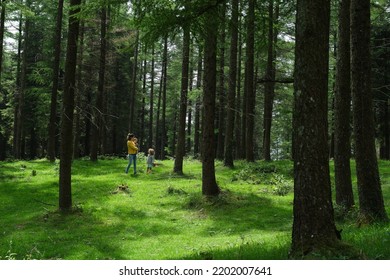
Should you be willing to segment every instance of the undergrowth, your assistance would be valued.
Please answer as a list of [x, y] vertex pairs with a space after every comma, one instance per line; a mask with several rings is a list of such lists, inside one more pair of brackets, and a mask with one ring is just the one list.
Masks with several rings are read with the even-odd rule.
[[[58, 211], [58, 184], [59, 162], [51, 163], [45, 160], [0, 162], [0, 215], [2, 219], [2, 228], [0, 234], [0, 260], [26, 259], [156, 259], [287, 259], [291, 241], [293, 188], [292, 162], [288, 161], [248, 163], [237, 161], [234, 169], [225, 168], [222, 162], [216, 162], [216, 174], [221, 193], [217, 198], [204, 197], [201, 193], [201, 163], [193, 159], [184, 161], [184, 175], [173, 174], [173, 160], [161, 161], [151, 174], [146, 174], [145, 158], [140, 157], [138, 161], [139, 175], [127, 175], [123, 172], [128, 162], [124, 158], [107, 157], [93, 163], [87, 158], [74, 161], [72, 169], [72, 191], [73, 207], [71, 212], [66, 214]], [[371, 226], [357, 224], [358, 206], [347, 213], [335, 205], [335, 216], [338, 229], [342, 229], [342, 241], [362, 252], [369, 259], [390, 259], [390, 229], [388, 223]], [[390, 191], [389, 162], [380, 162], [383, 193], [387, 211], [389, 212]], [[335, 256], [330, 253], [314, 258], [343, 258], [342, 254]], [[354, 187], [357, 178], [353, 172]]]

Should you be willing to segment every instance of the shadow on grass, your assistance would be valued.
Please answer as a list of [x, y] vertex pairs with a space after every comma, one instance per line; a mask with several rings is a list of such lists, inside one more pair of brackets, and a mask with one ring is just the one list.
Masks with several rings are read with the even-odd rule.
[[[169, 236], [173, 239], [178, 235], [184, 234], [186, 228], [177, 223], [178, 218], [163, 209], [159, 211], [151, 211], [143, 209], [138, 209], [126, 204], [115, 206], [115, 210], [108, 210], [104, 208], [89, 207], [81, 208], [71, 214], [62, 214], [53, 207], [40, 207], [39, 203], [31, 204], [24, 202], [16, 208], [13, 215], [7, 215], [3, 225], [2, 243], [5, 244], [13, 241], [13, 251], [17, 254], [17, 258], [22, 259], [35, 247], [38, 252], [32, 258], [53, 259], [128, 259], [131, 250], [144, 250], [133, 242], [153, 240], [160, 236]], [[195, 226], [190, 224], [209, 219], [211, 223], [199, 231], [199, 238], [226, 235], [240, 234], [244, 236], [248, 232], [255, 230], [261, 230], [267, 232], [284, 232], [289, 226], [290, 221], [281, 220], [277, 223], [273, 213], [287, 217], [291, 215], [289, 211], [281, 209], [272, 204], [271, 200], [259, 196], [229, 192], [218, 200], [212, 201], [203, 201], [201, 195], [198, 204], [190, 204], [194, 199], [191, 195], [183, 194], [173, 194], [186, 196], [187, 200], [178, 204], [176, 199], [176, 206], [181, 206], [190, 217], [188, 226]], [[238, 246], [231, 246], [227, 252], [230, 256], [236, 256], [247, 258], [242, 252], [243, 248], [254, 246], [258, 248], [258, 244], [242, 244]], [[14, 192], [6, 192], [17, 199], [21, 193], [15, 187]], [[39, 200], [44, 200], [46, 193], [35, 191]], [[157, 256], [148, 259], [162, 258]], [[4, 256], [4, 252], [0, 252], [0, 256]], [[197, 251], [198, 256], [203, 252]], [[287, 225], [280, 225], [287, 221]], [[132, 198], [128, 198], [130, 203]]]
[[[173, 236], [182, 233], [174, 224], [164, 222], [164, 215], [160, 214], [153, 217], [148, 217], [148, 213], [141, 210], [124, 208], [118, 209], [113, 213], [102, 218], [95, 214], [93, 210], [80, 208], [70, 213], [63, 214], [57, 210], [45, 211], [35, 211], [29, 215], [26, 211], [19, 212], [20, 221], [15, 223], [12, 217], [5, 221], [2, 234], [0, 239], [2, 244], [12, 244], [11, 252], [15, 253], [17, 259], [25, 259], [33, 247], [37, 249], [38, 253], [32, 258], [45, 259], [128, 259], [130, 247], [126, 250], [124, 244], [143, 239], [154, 238], [160, 235], [169, 235]], [[0, 253], [0, 257], [5, 256], [4, 248]]]
[[206, 198], [198, 194], [189, 197], [187, 204], [185, 205], [194, 215], [204, 219], [208, 218], [212, 220], [212, 225], [204, 230], [203, 235], [217, 234], [220, 232], [234, 234], [242, 234], [253, 231], [261, 231], [274, 233], [290, 231], [292, 223], [292, 209], [278, 206], [270, 198], [254, 193], [244, 193], [227, 191], [223, 191], [219, 197], [215, 198]]
[[286, 234], [284, 235], [279, 235], [275, 238], [278, 239], [272, 243], [264, 241], [252, 241], [243, 239], [237, 242], [229, 244], [226, 248], [206, 249], [195, 251], [183, 257], [186, 260], [263, 260], [267, 259], [276, 260], [284, 260], [288, 259], [288, 254], [290, 247], [290, 236]]

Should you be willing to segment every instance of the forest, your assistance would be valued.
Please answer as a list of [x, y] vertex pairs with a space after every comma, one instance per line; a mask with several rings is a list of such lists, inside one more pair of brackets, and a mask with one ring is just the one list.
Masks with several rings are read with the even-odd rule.
[[[16, 197], [19, 181], [28, 180], [24, 196], [32, 195], [39, 190], [30, 181], [34, 179], [38, 168], [54, 169], [54, 177], [38, 184], [50, 186], [50, 206], [56, 225], [62, 215], [80, 214], [80, 208], [74, 201], [80, 184], [77, 174], [82, 173], [91, 178], [107, 174], [107, 182], [131, 188], [131, 184], [154, 184], [150, 177], [156, 175], [156, 180], [197, 179], [198, 192], [210, 215], [215, 201], [232, 201], [225, 188], [225, 175], [235, 181], [251, 181], [245, 195], [256, 185], [263, 185], [261, 178], [275, 186], [291, 180], [291, 212], [284, 213], [285, 220], [290, 215], [288, 248], [284, 248], [286, 258], [339, 258], [376, 258], [361, 254], [355, 243], [344, 242], [343, 234], [349, 235], [337, 226], [337, 219], [340, 215], [368, 231], [379, 224], [388, 245], [390, 200], [390, 0], [299, 0], [295, 1], [273, 0], [93, 0], [1, 0], [0, 54], [0, 198], [4, 206], [12, 192]], [[147, 179], [124, 174], [127, 151], [127, 136], [133, 132], [138, 140], [138, 168], [142, 168], [149, 149], [153, 147], [158, 167]], [[170, 194], [185, 195], [193, 192], [180, 181], [168, 186]], [[111, 168], [118, 174], [116, 178], [105, 171]], [[114, 255], [120, 259], [140, 256]], [[31, 171], [28, 166], [43, 164]], [[2, 217], [10, 213], [2, 207]], [[28, 176], [24, 180], [19, 166]]]

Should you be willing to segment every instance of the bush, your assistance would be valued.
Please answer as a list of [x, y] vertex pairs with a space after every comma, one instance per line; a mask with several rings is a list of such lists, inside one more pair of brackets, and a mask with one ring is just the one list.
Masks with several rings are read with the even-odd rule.
[[292, 181], [288, 180], [286, 180], [284, 176], [280, 174], [274, 174], [272, 178], [271, 179], [271, 185], [273, 185], [272, 189], [272, 193], [276, 195], [283, 196], [287, 195], [288, 193], [292, 191], [293, 187], [293, 185]]
[[272, 186], [272, 193], [276, 195], [282, 196], [286, 195], [293, 190], [293, 180], [287, 179], [285, 175], [277, 173], [277, 169], [276, 165], [268, 163], [260, 163], [262, 164], [254, 163], [247, 163], [240, 171], [233, 173], [232, 182], [240, 180], [256, 185], [268, 185]]

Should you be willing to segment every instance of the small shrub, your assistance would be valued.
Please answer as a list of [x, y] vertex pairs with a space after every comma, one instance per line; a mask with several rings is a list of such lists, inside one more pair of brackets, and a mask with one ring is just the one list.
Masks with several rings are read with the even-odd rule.
[[279, 174], [274, 174], [272, 178], [271, 179], [271, 185], [273, 185], [272, 189], [272, 193], [275, 195], [282, 196], [288, 195], [287, 194], [292, 191], [293, 187], [292, 181], [288, 180], [286, 180], [284, 176]]

